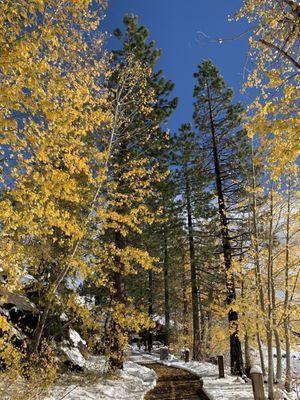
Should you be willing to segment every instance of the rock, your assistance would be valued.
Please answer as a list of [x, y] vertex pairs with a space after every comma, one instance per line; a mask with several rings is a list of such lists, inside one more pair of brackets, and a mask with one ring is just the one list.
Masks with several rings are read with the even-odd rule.
[[88, 356], [86, 341], [82, 338], [78, 332], [71, 328], [69, 328], [68, 333], [65, 338], [61, 344], [58, 348], [61, 354], [61, 358], [63, 363], [70, 369], [78, 372], [83, 370], [86, 364], [86, 359]]
[[160, 360], [168, 360], [169, 356], [169, 351], [168, 347], [165, 346], [161, 348], [160, 351]]
[[75, 347], [79, 349], [84, 358], [87, 358], [88, 356], [88, 350], [86, 342], [80, 335], [78, 332], [71, 328], [69, 330], [69, 337], [72, 343]]
[[238, 377], [233, 381], [237, 383], [241, 383], [245, 384], [246, 383], [244, 379], [242, 377]]
[[9, 291], [5, 288], [0, 287], [1, 305], [6, 305], [6, 306], [10, 305], [14, 305], [15, 306], [17, 310], [27, 311], [33, 313], [37, 313], [37, 310], [34, 304], [25, 296], [21, 294]]
[[71, 328], [69, 328], [69, 337], [72, 343], [75, 347], [78, 347], [80, 343], [81, 344], [86, 346], [86, 341], [83, 339], [82, 338], [78, 332]]
[[251, 380], [247, 375], [243, 374], [242, 377], [243, 381], [247, 383], [251, 383]]
[[66, 365], [72, 370], [78, 371], [82, 371], [86, 363], [86, 361], [78, 348], [72, 347], [74, 348], [65, 347], [67, 346], [63, 346], [59, 348], [63, 354], [64, 360], [63, 360], [65, 364]]

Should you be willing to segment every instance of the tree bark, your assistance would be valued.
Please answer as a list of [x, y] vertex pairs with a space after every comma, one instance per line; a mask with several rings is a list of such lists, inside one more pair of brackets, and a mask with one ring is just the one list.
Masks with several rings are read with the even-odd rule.
[[195, 256], [194, 236], [193, 227], [192, 217], [191, 196], [190, 183], [187, 169], [185, 167], [185, 192], [187, 213], [188, 225], [188, 235], [189, 245], [190, 265], [191, 279], [192, 297], [192, 304], [193, 326], [193, 360], [201, 360], [200, 345], [200, 332], [199, 309], [199, 303], [197, 281], [196, 261]]
[[[119, 369], [123, 369], [124, 354], [125, 346], [124, 347], [125, 329], [122, 320], [125, 316], [121, 314], [121, 321], [116, 312], [117, 308], [122, 308], [121, 313], [125, 312], [127, 298], [126, 296], [124, 274], [124, 265], [121, 260], [120, 256], [116, 254], [114, 257], [114, 268], [112, 272], [112, 297], [113, 309], [111, 322], [109, 342], [110, 342], [110, 347], [108, 357], [108, 363], [109, 369], [113, 371]], [[117, 184], [117, 188], [120, 193], [124, 192], [125, 180], [123, 174], [125, 172], [124, 165], [124, 159], [126, 159], [126, 152], [127, 144], [125, 139], [120, 142], [120, 149], [116, 159], [119, 169], [115, 178]], [[114, 237], [114, 242], [116, 250], [123, 250], [126, 246], [126, 239], [119, 229], [111, 229]], [[122, 205], [117, 208], [117, 212], [122, 215], [125, 213], [124, 206]]]
[[188, 329], [188, 322], [187, 318], [188, 312], [188, 301], [187, 294], [185, 266], [185, 258], [183, 255], [182, 275], [182, 298], [183, 306], [182, 313], [183, 329], [184, 343], [184, 347], [187, 348], [187, 340], [189, 332]]
[[[251, 362], [250, 352], [249, 337], [247, 330], [246, 328], [246, 332], [244, 336], [244, 344], [245, 364], [245, 371], [248, 376], [250, 376]], [[245, 301], [245, 283], [244, 285], [245, 280], [243, 272], [242, 271], [241, 278], [241, 293], [242, 301]], [[245, 313], [243, 311], [242, 316], [243, 319], [245, 317]], [[243, 249], [241, 247], [241, 255]], [[241, 259], [240, 262], [242, 261]]]
[[[150, 318], [153, 314], [153, 272], [154, 271], [150, 270], [148, 272], [148, 281], [149, 297], [148, 314]], [[149, 328], [147, 334], [148, 350], [150, 354], [152, 352], [153, 340], [153, 334], [151, 328]]]
[[206, 312], [201, 304], [201, 300], [200, 302], [200, 319], [201, 323], [200, 326], [201, 330], [200, 337], [201, 349], [201, 353], [202, 359], [205, 359], [206, 355], [205, 345], [206, 339], [207, 330], [206, 321]]
[[165, 343], [168, 347], [170, 340], [170, 312], [169, 291], [169, 256], [168, 245], [167, 230], [165, 225], [163, 228], [163, 234], [164, 256], [163, 262], [164, 284], [164, 309], [165, 319], [166, 339], [166, 343]]
[[274, 328], [274, 334], [276, 350], [276, 357], [277, 355], [276, 362], [276, 381], [279, 382], [281, 381], [282, 375], [282, 356], [280, 338], [279, 333], [277, 328]]
[[[210, 356], [212, 335], [212, 311], [211, 307], [208, 307], [207, 316], [207, 338], [205, 346], [205, 349], [207, 356]], [[208, 297], [209, 295], [209, 303], [211, 304], [213, 301], [213, 290], [210, 286]]]
[[287, 60], [295, 66], [298, 70], [300, 69], [300, 65], [298, 61], [280, 47], [263, 39], [260, 39], [259, 42], [263, 44], [269, 48], [279, 53]]
[[286, 359], [285, 387], [288, 393], [291, 391], [291, 357], [290, 340], [289, 317], [289, 301], [290, 297], [289, 290], [289, 279], [290, 257], [290, 220], [291, 186], [291, 182], [289, 178], [288, 185], [288, 194], [287, 211], [286, 232], [285, 255], [285, 288], [284, 311], [284, 331], [285, 337]]
[[260, 335], [259, 330], [259, 326], [260, 325], [256, 324], [256, 336], [257, 342], [260, 358], [260, 362], [263, 376], [267, 375], [266, 374], [266, 370], [265, 366], [264, 355], [262, 347]]
[[268, 358], [268, 399], [273, 400], [274, 398], [274, 377], [273, 354], [273, 320], [272, 297], [273, 268], [273, 188], [271, 188], [270, 197], [270, 206], [269, 227], [268, 250], [268, 260], [267, 265], [268, 273], [268, 308], [267, 313], [268, 317], [267, 324], [267, 336]]
[[[108, 362], [109, 370], [113, 371], [119, 369], [123, 369], [124, 353], [124, 345], [123, 341], [125, 332], [122, 324], [119, 320], [117, 316], [115, 316], [113, 311], [110, 330], [109, 335], [110, 335], [109, 339], [110, 345], [108, 357]], [[125, 288], [124, 277], [123, 273], [124, 267], [121, 261], [119, 256], [116, 255], [114, 261], [115, 266], [115, 270], [113, 273], [113, 291], [112, 298], [114, 306], [118, 306], [119, 305], [124, 306], [126, 301]], [[115, 231], [115, 245], [116, 249], [125, 249], [125, 239], [119, 231]]]
[[244, 344], [245, 362], [245, 368], [247, 374], [250, 371], [251, 367], [250, 347], [249, 344], [249, 336], [247, 332], [245, 334], [244, 340]]
[[[276, 352], [276, 381], [280, 383], [282, 376], [282, 356], [280, 338], [277, 325], [276, 310], [276, 302], [275, 285], [274, 278], [272, 273], [272, 300], [273, 320], [273, 331], [275, 340]], [[273, 266], [272, 268], [273, 271]], [[273, 261], [272, 264], [273, 265]]]

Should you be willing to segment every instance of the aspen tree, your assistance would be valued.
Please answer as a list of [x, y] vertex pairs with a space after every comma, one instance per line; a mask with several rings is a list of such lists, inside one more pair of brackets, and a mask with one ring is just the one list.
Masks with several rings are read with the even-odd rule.
[[291, 356], [290, 341], [289, 318], [289, 285], [290, 263], [290, 229], [291, 207], [291, 179], [289, 176], [287, 184], [287, 201], [286, 224], [286, 229], [285, 252], [285, 286], [284, 309], [284, 331], [285, 337], [286, 359], [285, 389], [289, 392], [291, 391]]
[[[240, 11], [236, 14], [236, 18], [246, 18], [252, 27], [249, 39], [250, 48], [249, 55], [254, 67], [249, 72], [244, 86], [244, 90], [254, 87], [258, 89], [258, 94], [255, 100], [248, 106], [248, 114], [245, 120], [245, 126], [251, 136], [259, 139], [259, 147], [265, 158], [264, 162], [274, 182], [274, 199], [279, 191], [278, 182], [285, 171], [287, 165], [295, 165], [299, 152], [299, 121], [297, 101], [299, 97], [299, 32], [300, 26], [299, 9], [299, 2], [292, 0], [281, 0], [274, 2], [266, 0], [261, 1], [255, 0], [244, 0]], [[273, 327], [277, 351], [277, 365], [276, 378], [280, 381], [281, 373], [280, 326], [278, 312], [280, 312], [280, 306], [276, 300], [276, 287], [272, 286]], [[282, 259], [280, 254], [279, 258], [279, 265]]]
[[273, 184], [271, 181], [271, 186], [269, 194], [269, 218], [268, 241], [267, 270], [267, 339], [268, 361], [268, 399], [273, 400], [274, 398], [274, 378], [273, 355], [273, 321], [274, 323], [273, 314], [276, 311], [273, 309], [272, 296], [272, 289], [274, 284], [273, 269], [273, 209], [274, 205], [273, 190]]
[[100, 151], [92, 138], [94, 131], [109, 122], [110, 114], [107, 110], [107, 101], [103, 85], [107, 69], [105, 58], [101, 56], [102, 36], [96, 35], [88, 46], [85, 35], [95, 30], [98, 26], [102, 12], [101, 2], [91, 11], [91, 1], [70, 2], [67, 13], [61, 1], [33, 1], [27, 2], [1, 2], [1, 54], [0, 67], [3, 84], [1, 94], [1, 124], [4, 128], [1, 133], [1, 150], [4, 155], [3, 174], [4, 195], [1, 201], [1, 228], [2, 265], [8, 277], [8, 287], [16, 288], [18, 277], [28, 272], [36, 279], [36, 289], [39, 294], [35, 299], [40, 315], [36, 329], [28, 336], [34, 353], [39, 351], [46, 323], [55, 303], [59, 302], [60, 291], [66, 282], [66, 278], [85, 269], [86, 264], [80, 256], [79, 246], [87, 232], [89, 218], [104, 178], [105, 151]]
[[250, 50], [250, 58], [255, 66], [250, 72], [245, 83], [245, 89], [255, 87], [259, 89], [259, 95], [249, 107], [250, 116], [246, 124], [249, 132], [258, 133], [264, 146], [269, 152], [269, 156], [272, 163], [273, 174], [278, 178], [284, 169], [285, 165], [291, 162], [295, 162], [299, 153], [299, 122], [297, 102], [299, 95], [299, 40], [300, 20], [299, 13], [300, 7], [298, 2], [294, 0], [280, 0], [276, 1], [262, 0], [244, 0], [241, 10], [236, 14], [236, 18], [246, 18], [253, 27], [249, 38]]

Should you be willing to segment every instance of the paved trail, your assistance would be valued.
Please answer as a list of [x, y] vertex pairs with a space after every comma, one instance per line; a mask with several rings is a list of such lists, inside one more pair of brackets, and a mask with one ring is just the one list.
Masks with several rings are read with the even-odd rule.
[[157, 363], [147, 363], [145, 366], [154, 370], [157, 375], [157, 386], [146, 394], [145, 400], [207, 400], [207, 398], [202, 391], [202, 382], [198, 377], [187, 371], [178, 368], [170, 367]]

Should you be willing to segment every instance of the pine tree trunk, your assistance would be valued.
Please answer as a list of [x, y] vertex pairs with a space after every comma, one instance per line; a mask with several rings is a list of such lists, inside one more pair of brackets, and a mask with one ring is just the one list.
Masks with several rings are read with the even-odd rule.
[[169, 255], [168, 246], [167, 231], [165, 225], [163, 229], [164, 251], [163, 267], [164, 279], [164, 307], [165, 321], [166, 339], [166, 343], [164, 343], [168, 346], [169, 345], [170, 337], [169, 338], [170, 332], [170, 314], [169, 293]]
[[188, 312], [188, 305], [187, 290], [186, 283], [185, 264], [185, 260], [183, 255], [182, 277], [182, 302], [183, 306], [182, 313], [183, 329], [184, 341], [184, 347], [187, 348], [187, 338], [189, 333], [188, 328], [188, 322], [187, 318]]
[[[229, 235], [228, 221], [226, 213], [226, 209], [224, 196], [221, 177], [221, 173], [215, 128], [213, 117], [209, 85], [207, 83], [207, 91], [209, 107], [210, 126], [211, 130], [213, 151], [215, 174], [216, 187], [217, 191], [219, 211], [223, 252], [226, 272], [227, 272], [226, 279], [227, 294], [226, 301], [229, 306], [234, 302], [236, 297], [234, 279], [231, 269], [232, 265], [232, 253]], [[241, 343], [238, 334], [238, 312], [230, 308], [228, 315], [228, 319], [231, 331], [230, 340], [231, 373], [240, 375], [243, 374], [243, 361]]]
[[[114, 371], [119, 369], [123, 369], [124, 353], [124, 341], [125, 331], [121, 321], [113, 313], [109, 335], [110, 347], [108, 357], [108, 362], [109, 370]], [[124, 267], [120, 260], [120, 257], [116, 255], [114, 262], [115, 266], [115, 270], [113, 273], [113, 291], [112, 298], [114, 306], [125, 305], [126, 298], [125, 293], [125, 289], [124, 278], [123, 273]], [[125, 239], [119, 231], [115, 231], [115, 245], [116, 249], [124, 249], [125, 245]]]
[[[151, 270], [149, 270], [148, 275], [148, 281], [149, 297], [148, 314], [150, 318], [153, 314], [153, 271]], [[152, 351], [153, 341], [153, 334], [151, 328], [150, 328], [147, 333], [148, 350], [151, 354]]]
[[196, 261], [195, 256], [194, 235], [193, 230], [191, 201], [190, 184], [188, 173], [185, 169], [185, 193], [187, 209], [188, 227], [189, 250], [190, 260], [191, 281], [192, 295], [192, 304], [193, 326], [193, 360], [201, 360], [200, 347], [200, 332], [199, 309], [199, 303], [197, 283]]
[[[212, 335], [212, 312], [211, 307], [209, 307], [207, 313], [207, 338], [206, 345], [205, 347], [207, 356], [210, 356]], [[211, 303], [213, 300], [213, 292], [211, 287], [209, 290], [209, 302]]]
[[[204, 359], [205, 359], [206, 355], [205, 347], [206, 335], [206, 311], [205, 311], [203, 306], [200, 307], [200, 308], [201, 332], [200, 336], [201, 350], [201, 358]], [[200, 304], [201, 306], [201, 302], [200, 300]]]

